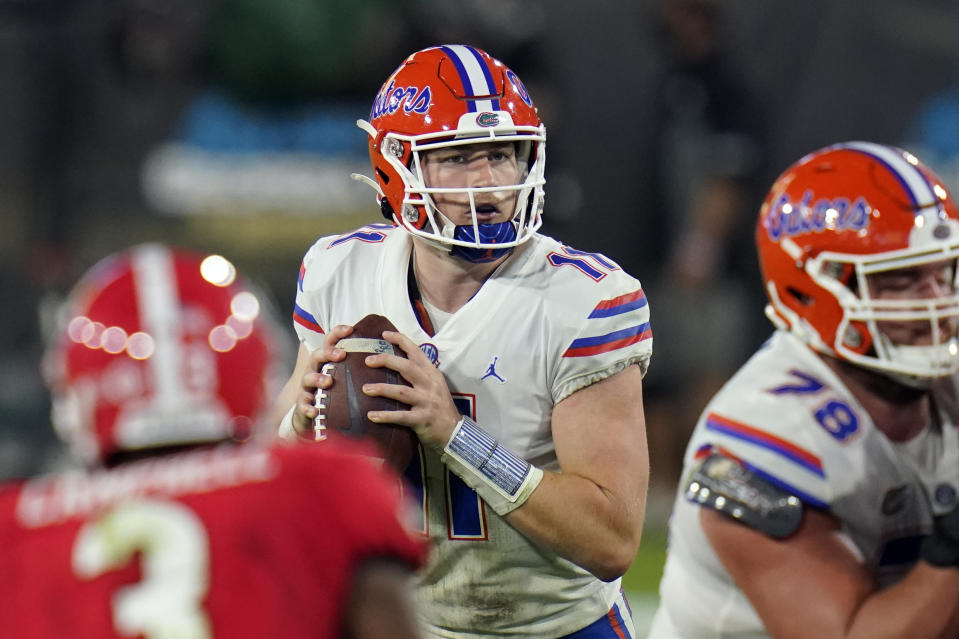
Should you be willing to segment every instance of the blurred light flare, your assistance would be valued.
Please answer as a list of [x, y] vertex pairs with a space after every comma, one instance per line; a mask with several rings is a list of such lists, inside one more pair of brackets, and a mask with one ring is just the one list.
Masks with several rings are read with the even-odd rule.
[[106, 327], [103, 323], [95, 321], [91, 321], [83, 327], [81, 336], [83, 344], [92, 349], [96, 349], [100, 347], [101, 343], [101, 337]]
[[136, 360], [143, 360], [149, 358], [155, 351], [155, 341], [149, 334], [142, 332], [137, 332], [129, 336], [126, 347], [127, 353], [130, 357]]
[[103, 331], [101, 338], [101, 346], [106, 353], [117, 354], [125, 350], [127, 343], [128, 336], [125, 330], [116, 326], [111, 326]]
[[838, 210], [834, 208], [830, 208], [825, 211], [825, 222], [827, 227], [831, 229], [835, 228], [839, 215]]
[[201, 276], [207, 281], [215, 286], [222, 287], [228, 286], [235, 281], [237, 273], [233, 264], [225, 258], [219, 255], [208, 255], [201, 263], [200, 268]]
[[208, 343], [213, 350], [219, 352], [228, 352], [234, 348], [238, 340], [236, 333], [228, 325], [218, 325], [211, 330], [208, 337]]
[[234, 315], [228, 318], [225, 325], [235, 334], [238, 339], [243, 339], [249, 336], [253, 330], [253, 323]]
[[82, 335], [87, 325], [91, 323], [91, 320], [85, 316], [80, 315], [71, 319], [67, 326], [67, 334], [72, 341], [76, 343], [83, 343], [84, 341]]
[[260, 314], [260, 304], [255, 295], [247, 291], [244, 291], [234, 296], [230, 302], [231, 314], [241, 320], [252, 321]]
[[[92, 350], [102, 350], [110, 354], [119, 354], [124, 352], [134, 360], [146, 360], [156, 352], [156, 341], [150, 334], [140, 331], [128, 335], [127, 331], [118, 326], [108, 326], [79, 314], [68, 322], [66, 330], [69, 339]], [[242, 291], [234, 296], [230, 301], [231, 314], [220, 324], [213, 327], [208, 334], [207, 340], [210, 347], [215, 351], [223, 353], [232, 350], [240, 340], [247, 338], [253, 333], [254, 323], [261, 311], [261, 305], [257, 297], [249, 291]], [[235, 281], [236, 271], [230, 261], [212, 254], [201, 264], [201, 273], [206, 280], [217, 286], [226, 286]]]

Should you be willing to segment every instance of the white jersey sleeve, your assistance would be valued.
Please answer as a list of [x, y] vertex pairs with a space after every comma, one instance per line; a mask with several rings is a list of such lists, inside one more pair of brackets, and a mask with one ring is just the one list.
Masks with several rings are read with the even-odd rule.
[[624, 272], [614, 263], [602, 255], [586, 253], [558, 244], [548, 247], [542, 268], [551, 272], [547, 314], [556, 332], [556, 366], [553, 382], [555, 404], [577, 390], [633, 364], [638, 364], [645, 376], [652, 350], [652, 336], [647, 299], [639, 282]]
[[[368, 280], [375, 275], [375, 271], [369, 268], [372, 263], [378, 264], [384, 257], [382, 248], [389, 237], [402, 241], [405, 235], [390, 224], [372, 224], [341, 235], [322, 237], [313, 244], [304, 256], [299, 270], [293, 316], [294, 328], [300, 340], [313, 350], [321, 344], [323, 335], [334, 325], [340, 323], [352, 324], [361, 319], [363, 315], [350, 319], [339, 316], [337, 300], [347, 299], [374, 285]], [[403, 264], [396, 264], [394, 268], [403, 269]], [[365, 268], [358, 269], [359, 264]]]
[[519, 323], [527, 332], [524, 341], [528, 344], [542, 343], [545, 349], [544, 360], [553, 405], [577, 390], [619, 371], [632, 364], [637, 364], [645, 375], [652, 351], [652, 333], [647, 300], [640, 283], [603, 255], [579, 251], [540, 235], [537, 239], [514, 263], [508, 263], [499, 281], [516, 291], [507, 296], [522, 302], [527, 321]]

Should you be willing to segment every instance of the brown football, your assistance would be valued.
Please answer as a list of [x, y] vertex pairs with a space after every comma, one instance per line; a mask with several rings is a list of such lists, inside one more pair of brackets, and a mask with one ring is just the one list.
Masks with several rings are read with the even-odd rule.
[[337, 347], [346, 351], [345, 360], [324, 364], [322, 372], [331, 375], [333, 382], [329, 388], [317, 393], [316, 404], [319, 413], [316, 422], [318, 437], [333, 437], [344, 436], [356, 439], [367, 438], [377, 445], [384, 461], [398, 471], [403, 471], [411, 460], [419, 441], [411, 429], [401, 426], [372, 422], [367, 417], [367, 412], [373, 410], [409, 410], [409, 406], [389, 398], [368, 396], [361, 391], [365, 383], [409, 384], [401, 375], [387, 368], [372, 368], [365, 365], [365, 358], [373, 353], [390, 352], [405, 358], [406, 353], [381, 338], [384, 331], [397, 331], [387, 318], [371, 313], [356, 323], [352, 334], [337, 343]]

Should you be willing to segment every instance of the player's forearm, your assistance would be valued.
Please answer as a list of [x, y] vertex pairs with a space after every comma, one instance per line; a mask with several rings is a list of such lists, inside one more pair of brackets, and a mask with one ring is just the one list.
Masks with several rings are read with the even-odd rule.
[[548, 547], [561, 556], [584, 568], [600, 579], [610, 581], [624, 574], [634, 559], [640, 543], [646, 500], [646, 476], [642, 477], [628, 497], [605, 491], [589, 479], [571, 474], [546, 472], [540, 484], [523, 506], [506, 516], [509, 523], [528, 537]]
[[648, 485], [649, 467], [642, 402], [641, 370], [636, 366], [629, 366], [623, 370], [574, 393], [555, 405], [551, 424], [560, 472], [548, 473], [526, 504], [507, 517], [511, 524], [528, 536], [607, 581], [622, 575], [632, 563], [640, 542]]
[[902, 581], [869, 597], [857, 611], [846, 637], [850, 639], [882, 639], [889, 638], [930, 639], [944, 637], [956, 637], [959, 630], [956, 625], [959, 608], [959, 569], [935, 567], [920, 561]]

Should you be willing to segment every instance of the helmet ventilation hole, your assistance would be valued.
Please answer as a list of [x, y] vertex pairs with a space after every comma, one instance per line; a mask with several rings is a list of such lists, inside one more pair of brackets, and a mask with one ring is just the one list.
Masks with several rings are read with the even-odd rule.
[[803, 293], [797, 289], [793, 287], [787, 287], [786, 292], [802, 305], [805, 306], [809, 306], [813, 304], [813, 298]]

